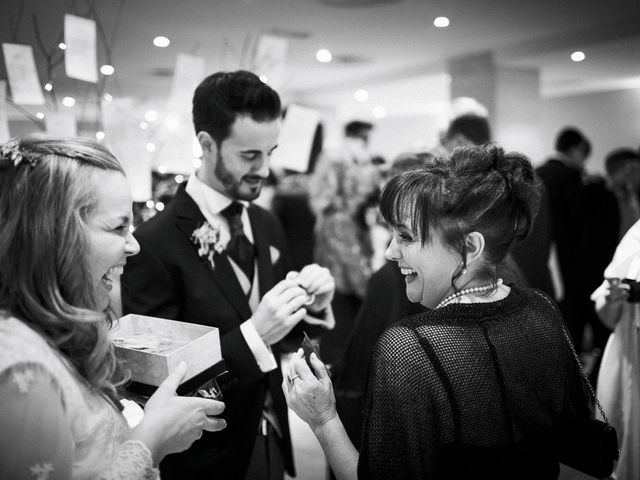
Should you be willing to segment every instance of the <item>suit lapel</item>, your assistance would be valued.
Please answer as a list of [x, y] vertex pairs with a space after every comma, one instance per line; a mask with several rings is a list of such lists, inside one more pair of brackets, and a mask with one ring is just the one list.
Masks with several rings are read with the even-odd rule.
[[[214, 265], [213, 269], [207, 259], [202, 259], [209, 273], [225, 296], [238, 312], [241, 318], [246, 319], [250, 317], [252, 313], [246, 296], [228, 259], [227, 254], [223, 253], [214, 255]], [[176, 226], [186, 237], [193, 247], [197, 256], [198, 247], [192, 238], [193, 231], [204, 223], [205, 219], [198, 207], [181, 185], [170, 205], [173, 204], [176, 220]]]
[[259, 291], [261, 297], [273, 287], [274, 282], [272, 261], [270, 252], [269, 237], [267, 229], [265, 224], [259, 220], [259, 214], [257, 208], [251, 204], [248, 210], [256, 251], [257, 267]]

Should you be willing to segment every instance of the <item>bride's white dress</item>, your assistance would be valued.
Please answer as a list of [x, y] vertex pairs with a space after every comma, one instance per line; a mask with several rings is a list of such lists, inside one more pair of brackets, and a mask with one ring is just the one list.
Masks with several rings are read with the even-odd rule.
[[129, 440], [131, 431], [122, 414], [103, 396], [94, 392], [69, 363], [39, 334], [20, 320], [0, 315], [0, 479], [119, 479], [126, 480], [158, 478], [158, 470], [153, 467], [149, 451], [141, 442]]

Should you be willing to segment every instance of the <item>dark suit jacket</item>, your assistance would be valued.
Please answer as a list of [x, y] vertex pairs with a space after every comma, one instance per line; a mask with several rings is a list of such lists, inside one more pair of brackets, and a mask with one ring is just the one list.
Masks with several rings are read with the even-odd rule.
[[586, 226], [586, 208], [584, 198], [584, 187], [581, 173], [578, 169], [567, 166], [562, 161], [552, 158], [536, 170], [545, 187], [548, 195], [552, 237], [556, 244], [559, 264], [563, 279], [565, 290], [565, 296], [572, 296], [581, 281], [581, 265], [586, 259], [581, 258], [582, 242], [584, 238]]
[[[253, 314], [225, 252], [215, 255], [213, 270], [206, 260], [199, 257], [196, 246], [191, 239], [192, 232], [206, 220], [182, 185], [165, 210], [137, 228], [135, 235], [140, 244], [140, 253], [128, 260], [122, 279], [123, 311], [217, 327], [220, 332], [222, 354], [229, 372], [229, 380], [222, 388], [226, 409], [222, 416], [227, 422], [226, 429], [214, 433], [204, 432], [204, 436], [185, 452], [167, 456], [160, 466], [163, 479], [209, 478], [239, 479], [244, 478], [256, 438], [267, 391], [271, 393], [276, 413], [283, 432], [282, 447], [287, 471], [294, 475], [294, 468], [288, 424], [286, 403], [281, 388], [282, 376], [279, 368], [266, 374], [261, 371], [239, 328]], [[248, 210], [256, 248], [260, 297], [269, 290], [286, 275], [284, 234], [273, 216], [262, 208], [251, 204]], [[281, 254], [277, 261], [271, 257], [270, 247], [276, 247]]]

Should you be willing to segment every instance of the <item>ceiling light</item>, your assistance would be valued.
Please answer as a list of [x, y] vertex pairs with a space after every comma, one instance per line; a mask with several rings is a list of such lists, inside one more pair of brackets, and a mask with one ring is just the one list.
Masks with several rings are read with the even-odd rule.
[[354, 97], [356, 101], [361, 102], [366, 102], [369, 98], [369, 94], [367, 90], [361, 89], [359, 89], [354, 92]]
[[146, 130], [148, 127], [148, 123], [144, 121], [141, 121], [139, 125], [142, 130]]
[[179, 174], [174, 177], [176, 183], [180, 184], [184, 182], [184, 176]]
[[202, 160], [199, 158], [194, 158], [192, 163], [194, 167], [196, 169], [200, 167], [202, 163]]
[[53, 86], [51, 82], [47, 82], [44, 86], [44, 89], [47, 91], [52, 91], [53, 87]]
[[155, 202], [152, 200], [148, 200], [146, 203], [146, 207], [149, 208], [154, 208], [155, 206]]
[[103, 75], [108, 76], [112, 75], [115, 71], [114, 67], [111, 65], [107, 64], [100, 66], [100, 71]]
[[326, 63], [331, 62], [332, 58], [332, 56], [331, 52], [326, 49], [321, 49], [317, 51], [316, 56], [317, 61], [324, 63]]
[[579, 62], [583, 61], [586, 57], [586, 55], [581, 51], [576, 51], [572, 53], [570, 57], [574, 62]]
[[109, 102], [111, 102], [113, 99], [112, 95], [111, 95], [108, 93], [104, 93], [103, 97], [104, 101]]
[[162, 202], [156, 202], [155, 205], [156, 210], [160, 211], [164, 210], [165, 206], [166, 205]]
[[169, 46], [170, 45], [170, 41], [167, 37], [163, 36], [156, 36], [153, 40], [153, 44], [157, 47], [164, 48]]
[[436, 17], [433, 22], [436, 27], [440, 28], [444, 28], [449, 26], [450, 22], [448, 18], [446, 17]]
[[160, 165], [158, 168], [158, 172], [161, 174], [163, 174], [167, 173], [167, 167], [164, 165]]
[[[146, 144], [146, 149], [150, 152], [151, 152], [155, 151], [156, 147], [157, 146], [153, 143], [150, 142]], [[165, 173], [166, 172], [161, 172], [161, 173]], [[166, 167], [165, 170], [166, 171]]]
[[266, 84], [268, 83], [268, 77], [264, 75], [260, 75], [259, 77], [260, 81], [261, 81]]
[[76, 100], [72, 97], [68, 97], [68, 96], [63, 98], [62, 103], [64, 106], [69, 107], [69, 108], [74, 106], [76, 102]]
[[384, 118], [387, 114], [387, 113], [386, 109], [382, 106], [378, 105], [379, 106], [375, 106], [372, 110], [372, 115], [376, 118]]
[[58, 48], [61, 50], [66, 50], [67, 48], [67, 47], [66, 43], [62, 42], [61, 42], [58, 44]]
[[148, 110], [144, 115], [145, 120], [149, 122], [153, 122], [156, 120], [157, 120], [158, 115], [156, 111], [152, 110]]
[[97, 131], [95, 135], [97, 140], [101, 140], [104, 139], [105, 135], [105, 133], [101, 131]]
[[36, 115], [37, 118], [41, 120], [45, 118], [45, 114], [42, 112], [37, 112]]

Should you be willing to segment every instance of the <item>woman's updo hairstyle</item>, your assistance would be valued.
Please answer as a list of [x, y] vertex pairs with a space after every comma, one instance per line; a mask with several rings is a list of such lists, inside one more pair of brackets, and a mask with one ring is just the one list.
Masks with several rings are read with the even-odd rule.
[[514, 152], [505, 153], [503, 149], [494, 145], [457, 148], [449, 158], [435, 160], [423, 166], [401, 174], [389, 181], [382, 194], [380, 205], [381, 212], [386, 221], [394, 228], [404, 225], [419, 235], [423, 244], [428, 243], [431, 232], [438, 231], [444, 242], [465, 256], [465, 235], [474, 231], [482, 233], [485, 239], [484, 255], [488, 264], [496, 265], [503, 260], [514, 241], [525, 238], [530, 232], [539, 205], [540, 193], [533, 167], [527, 157], [520, 153]]

